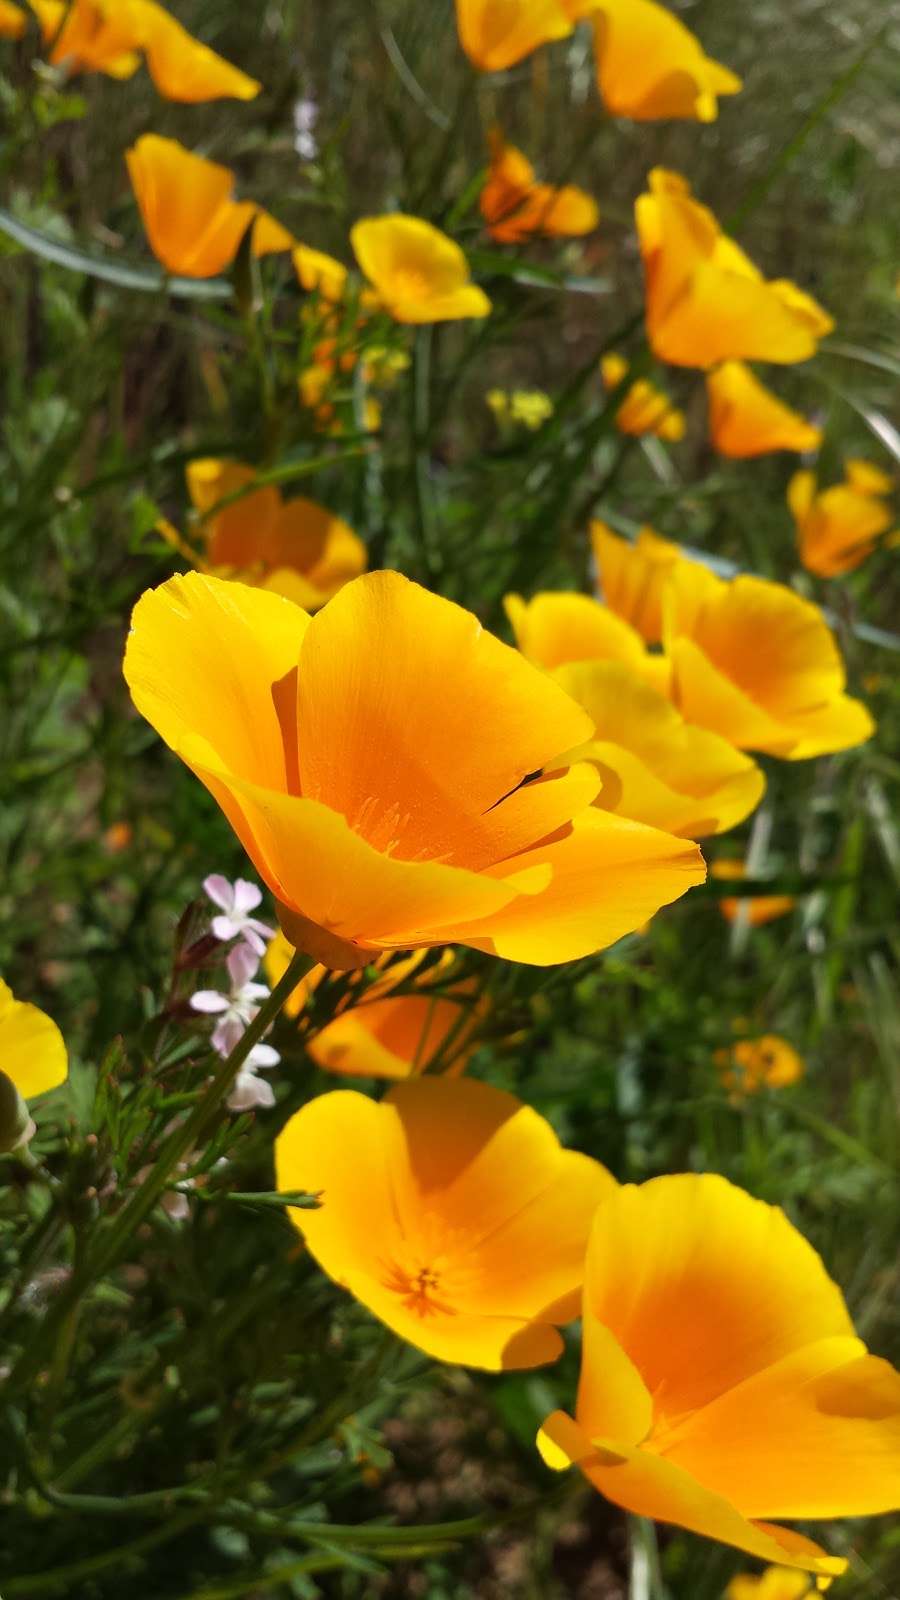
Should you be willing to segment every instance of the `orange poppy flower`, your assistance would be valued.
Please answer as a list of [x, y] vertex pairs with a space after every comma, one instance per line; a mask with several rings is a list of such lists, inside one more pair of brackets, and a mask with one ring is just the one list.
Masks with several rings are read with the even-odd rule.
[[480, 208], [492, 238], [502, 243], [518, 243], [538, 234], [553, 237], [581, 236], [595, 229], [599, 220], [599, 210], [595, 201], [582, 189], [569, 185], [558, 188], [536, 181], [534, 168], [521, 151], [505, 142], [495, 131], [490, 140], [491, 156], [487, 179], [481, 193]]
[[[790, 913], [797, 902], [793, 897], [784, 895], [762, 895], [751, 897], [728, 897], [718, 900], [718, 909], [726, 920], [733, 923], [740, 917], [750, 927], [760, 926]], [[746, 867], [744, 863], [735, 859], [726, 858], [717, 860], [710, 867], [710, 876], [718, 880], [741, 881], [746, 878]]]
[[598, 1207], [588, 1248], [583, 1299], [582, 1364], [575, 1419], [558, 1410], [545, 1421], [538, 1443], [548, 1465], [559, 1470], [574, 1463], [604, 1496], [633, 1513], [683, 1527], [761, 1558], [828, 1577], [844, 1571], [847, 1562], [772, 1519], [814, 1520], [888, 1512], [900, 1505], [900, 1375], [886, 1362], [870, 1355], [855, 1334], [842, 1297], [816, 1253], [780, 1210], [752, 1198], [716, 1175], [667, 1176], [614, 1191]]
[[706, 56], [698, 40], [672, 12], [650, 0], [592, 0], [582, 9], [594, 17], [595, 49], [599, 90], [608, 113], [642, 121], [674, 118], [713, 122], [718, 114], [717, 96], [738, 93], [743, 81], [729, 69]]
[[275, 1147], [277, 1187], [321, 1193], [320, 1209], [290, 1213], [317, 1263], [396, 1333], [437, 1359], [492, 1370], [532, 1367], [556, 1360], [564, 1346], [557, 1328], [577, 1315], [587, 1237], [597, 1203], [617, 1187], [607, 1170], [587, 1156], [562, 1149], [548, 1122], [513, 1096], [476, 1080], [434, 1077], [398, 1084], [379, 1103], [352, 1091], [335, 1091], [309, 1102], [286, 1125]]
[[124, 0], [135, 20], [140, 44], [144, 52], [148, 69], [157, 91], [164, 97], [177, 102], [198, 103], [227, 97], [248, 101], [258, 96], [261, 85], [194, 37], [156, 0]]
[[97, 71], [118, 78], [129, 78], [138, 68], [142, 51], [158, 93], [171, 100], [194, 103], [226, 97], [248, 100], [257, 95], [261, 85], [191, 35], [157, 0], [71, 0], [29, 0], [47, 43], [52, 43], [51, 63], [66, 65], [70, 72]]
[[[684, 413], [675, 406], [664, 392], [648, 380], [641, 378], [632, 383], [614, 417], [620, 432], [635, 436], [650, 434], [671, 442], [678, 442], [684, 437], [686, 425]], [[617, 353], [610, 352], [601, 359], [601, 373], [605, 387], [609, 390], [616, 388], [628, 372], [628, 363]]]
[[724, 1085], [739, 1097], [754, 1093], [763, 1087], [776, 1088], [788, 1086], [800, 1080], [806, 1071], [803, 1059], [789, 1042], [778, 1035], [768, 1034], [756, 1038], [739, 1040], [727, 1048], [716, 1052], [715, 1061]]
[[492, 304], [484, 292], [470, 281], [469, 267], [461, 247], [438, 229], [421, 219], [398, 213], [358, 221], [351, 230], [351, 243], [360, 266], [383, 307], [399, 322], [417, 324], [487, 316]]
[[739, 576], [726, 582], [695, 561], [679, 560], [670, 571], [664, 597], [665, 643], [672, 670], [672, 697], [688, 721], [718, 732], [739, 749], [757, 750], [796, 761], [856, 746], [870, 737], [875, 727], [866, 707], [845, 694], [846, 673], [840, 651], [820, 609], [785, 586], [751, 576]]
[[137, 602], [124, 669], [136, 706], [211, 790], [279, 904], [281, 923], [291, 942], [327, 966], [363, 966], [377, 950], [463, 943], [511, 959], [547, 966], [591, 953], [616, 940], [705, 876], [699, 851], [684, 840], [598, 811], [591, 805], [600, 783], [589, 764], [560, 768], [556, 753], [590, 738], [591, 721], [559, 687], [486, 632], [469, 612], [389, 571], [354, 579], [313, 618], [281, 596], [195, 573], [172, 579]]
[[668, 691], [669, 667], [664, 657], [652, 654], [631, 624], [593, 597], [576, 593], [547, 591], [537, 594], [527, 601], [515, 594], [505, 596], [503, 604], [519, 649], [529, 662], [549, 671], [577, 662], [618, 662], [663, 693]]
[[818, 491], [815, 474], [809, 471], [800, 471], [791, 478], [787, 493], [788, 504], [794, 518], [801, 561], [808, 570], [822, 577], [833, 577], [855, 569], [875, 550], [878, 539], [890, 529], [893, 519], [890, 509], [876, 493], [864, 489], [848, 475], [846, 482]]
[[199, 279], [214, 276], [230, 264], [249, 225], [253, 226], [252, 252], [257, 256], [292, 249], [293, 236], [254, 202], [233, 199], [234, 173], [189, 151], [177, 141], [146, 133], [126, 153], [127, 167], [152, 251], [169, 272]]
[[[420, 972], [427, 950], [418, 950], [402, 960], [383, 955], [373, 963], [382, 975], [364, 990], [358, 1003], [351, 1003], [304, 1044], [308, 1055], [324, 1070], [347, 1076], [369, 1076], [386, 1079], [403, 1079], [418, 1075], [447, 1050], [446, 1076], [456, 1076], [463, 1072], [474, 1047], [474, 1032], [482, 1009], [474, 1003], [475, 983], [469, 979], [444, 993], [439, 985], [454, 957], [447, 951], [437, 965]], [[280, 931], [267, 947], [263, 965], [273, 987], [287, 969], [294, 949]], [[283, 1008], [288, 1017], [299, 1016], [327, 972], [324, 967], [316, 967], [303, 979]], [[414, 984], [416, 992], [396, 992], [401, 985]]]
[[82, 72], [99, 72], [118, 79], [127, 79], [137, 71], [140, 65], [139, 41], [133, 17], [128, 7], [113, 9], [107, 0], [39, 0], [28, 0], [37, 19], [46, 44], [52, 44], [49, 59], [52, 65], [65, 66], [70, 75]]
[[457, 25], [461, 45], [474, 67], [484, 71], [500, 71], [514, 65], [544, 43], [566, 37], [573, 29], [562, 0], [456, 0]]
[[[314, 501], [299, 497], [285, 502], [276, 486], [264, 486], [224, 507], [202, 523], [208, 565], [292, 599], [309, 611], [320, 607], [347, 582], [364, 571], [367, 564], [366, 547], [344, 521]], [[193, 506], [203, 516], [227, 496], [255, 481], [255, 469], [239, 462], [206, 458], [191, 462], [185, 474]]]
[[680, 546], [657, 535], [652, 528], [645, 526], [640, 529], [634, 542], [617, 535], [601, 520], [593, 520], [590, 528], [592, 548], [599, 576], [603, 600], [608, 608], [633, 628], [649, 644], [658, 644], [662, 637], [662, 596], [667, 578], [675, 563], [682, 559]]
[[687, 724], [666, 697], [636, 675], [629, 666], [617, 661], [585, 661], [557, 667], [553, 678], [589, 713], [595, 725], [594, 738], [571, 754], [573, 758], [594, 763], [604, 782], [595, 805], [685, 838], [698, 838], [734, 827], [757, 808], [766, 785], [760, 768], [720, 736]]
[[876, 465], [861, 458], [848, 458], [845, 464], [845, 478], [848, 484], [855, 489], [870, 495], [890, 495], [895, 487], [895, 479]]
[[729, 361], [709, 373], [706, 379], [711, 440], [717, 451], [730, 458], [746, 459], [781, 450], [803, 452], [817, 449], [822, 439], [821, 430], [785, 404], [759, 381], [750, 368], [740, 361]]
[[17, 40], [23, 37], [27, 27], [27, 17], [24, 11], [9, 0], [0, 0], [0, 38]]
[[731, 358], [789, 363], [805, 360], [814, 353], [819, 339], [833, 329], [832, 319], [805, 293], [788, 280], [767, 281], [734, 241], [723, 234], [712, 212], [693, 198], [688, 182], [677, 174], [657, 167], [650, 173], [650, 190], [637, 198], [635, 214], [646, 279], [646, 326], [652, 348], [660, 358], [673, 364], [707, 369]]

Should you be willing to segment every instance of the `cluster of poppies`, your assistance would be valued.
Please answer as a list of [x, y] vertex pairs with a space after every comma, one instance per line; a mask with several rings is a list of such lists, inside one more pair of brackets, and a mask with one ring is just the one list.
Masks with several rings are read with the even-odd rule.
[[[136, 708], [210, 792], [274, 899], [281, 930], [263, 957], [274, 984], [300, 950], [310, 967], [284, 1009], [302, 1020], [332, 971], [347, 972], [351, 1003], [309, 1035], [309, 1054], [328, 1070], [399, 1080], [381, 1101], [345, 1089], [318, 1096], [292, 1117], [275, 1141], [278, 1189], [317, 1192], [319, 1208], [291, 1213], [317, 1263], [389, 1327], [437, 1359], [493, 1370], [541, 1366], [562, 1354], [561, 1327], [582, 1316], [582, 1370], [572, 1408], [546, 1417], [537, 1444], [550, 1468], [576, 1467], [617, 1505], [716, 1538], [762, 1559], [830, 1578], [846, 1564], [776, 1521], [877, 1513], [900, 1505], [900, 1376], [857, 1339], [839, 1289], [785, 1215], [715, 1176], [675, 1175], [624, 1188], [593, 1158], [563, 1149], [545, 1119], [510, 1095], [465, 1076], [480, 1008], [474, 981], [454, 979], [453, 945], [540, 967], [587, 958], [645, 923], [706, 876], [698, 839], [733, 828], [758, 806], [766, 780], [753, 755], [798, 761], [858, 746], [874, 731], [868, 709], [847, 694], [844, 662], [822, 610], [784, 585], [744, 575], [725, 580], [647, 527], [632, 544], [598, 521], [590, 531], [599, 590], [506, 596], [515, 648], [488, 633], [472, 613], [390, 571], [366, 572], [366, 548], [343, 520], [234, 460], [196, 459], [186, 473], [198, 541], [162, 529], [194, 569], [143, 595], [134, 611], [123, 668]], [[313, 362], [300, 376], [300, 396], [327, 414], [327, 382], [362, 356], [339, 344], [344, 328], [486, 317], [492, 308], [458, 244], [424, 220], [399, 213], [357, 221], [349, 236], [359, 274], [293, 235], [252, 200], [236, 200], [232, 172], [150, 133], [127, 153], [129, 172], [151, 246], [168, 272], [203, 278], [223, 271], [248, 236], [255, 255], [286, 251], [318, 320]], [[676, 173], [656, 168], [636, 205], [650, 349], [662, 362], [706, 373], [712, 438], [725, 456], [816, 448], [820, 431], [767, 390], [746, 362], [803, 362], [833, 323], [795, 283], [766, 279]], [[460, 42], [478, 70], [503, 70], [590, 20], [603, 103], [618, 116], [709, 120], [740, 83], [656, 0], [456, 0]], [[192, 37], [152, 0], [30, 0], [57, 63], [125, 78], [144, 60], [159, 91], [179, 100], [250, 96], [260, 87]], [[887, 529], [889, 480], [856, 461], [843, 485], [819, 492], [811, 471], [795, 476], [789, 493], [806, 564], [822, 574], [848, 570]], [[528, 159], [496, 134], [481, 198], [483, 222], [498, 244], [584, 234], [597, 225], [597, 205], [581, 190], [539, 182]], [[23, 1102], [65, 1076], [65, 1051], [54, 1025], [0, 987], [0, 1032], [13, 1098], [6, 1147], [28, 1135]], [[678, 440], [686, 419], [658, 384], [609, 352], [601, 372], [621, 431]], [[737, 1043], [721, 1064], [726, 1084], [793, 1082], [803, 1066], [766, 1038]], [[396, 365], [396, 351], [370, 340], [364, 357], [373, 370]]]

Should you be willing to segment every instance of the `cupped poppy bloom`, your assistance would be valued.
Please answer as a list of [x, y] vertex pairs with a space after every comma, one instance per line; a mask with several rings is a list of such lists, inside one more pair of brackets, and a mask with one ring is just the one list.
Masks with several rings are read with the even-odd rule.
[[815, 474], [802, 469], [791, 478], [787, 493], [788, 504], [795, 522], [800, 558], [806, 569], [821, 577], [834, 577], [856, 569], [874, 552], [878, 540], [890, 530], [893, 519], [889, 506], [877, 494], [863, 489], [850, 480], [819, 491]]
[[518, 648], [529, 662], [549, 672], [577, 662], [618, 662], [662, 692], [668, 692], [669, 668], [665, 658], [650, 653], [639, 634], [628, 622], [592, 596], [569, 592], [546, 591], [535, 594], [529, 601], [516, 594], [507, 595], [503, 602]]
[[746, 364], [740, 361], [727, 361], [708, 374], [706, 380], [711, 441], [718, 452], [732, 459], [747, 459], [782, 450], [804, 452], [817, 449], [822, 439], [821, 430], [784, 403], [763, 384]]
[[717, 96], [738, 93], [743, 82], [734, 72], [706, 56], [699, 41], [671, 11], [651, 0], [590, 0], [584, 9], [593, 17], [598, 85], [605, 107], [611, 114], [637, 120], [684, 119], [712, 122], [718, 115]]
[[157, 0], [71, 0], [29, 0], [47, 43], [52, 43], [51, 63], [65, 65], [70, 72], [98, 71], [117, 78], [129, 77], [137, 70], [143, 52], [152, 80], [161, 96], [175, 101], [197, 103], [223, 98], [253, 99], [259, 92], [260, 84], [191, 35]]
[[593, 724], [564, 691], [482, 628], [473, 614], [390, 571], [354, 579], [313, 618], [281, 596], [196, 573], [170, 579], [137, 602], [124, 662], [134, 704], [212, 792], [278, 903], [283, 928], [293, 944], [327, 966], [365, 965], [373, 951], [461, 943], [510, 959], [546, 966], [593, 953], [636, 927], [705, 876], [695, 845], [592, 808], [601, 781], [590, 764], [560, 765], [557, 754], [589, 739]]
[[198, 103], [227, 98], [249, 101], [257, 96], [261, 87], [260, 83], [233, 65], [191, 34], [156, 0], [125, 0], [125, 9], [132, 14], [149, 73], [158, 92], [167, 99], [185, 103]]
[[845, 480], [853, 488], [869, 495], [888, 495], [892, 493], [896, 485], [894, 477], [873, 463], [861, 458], [848, 458], [845, 463]]
[[128, 5], [114, 7], [106, 0], [40, 0], [28, 0], [37, 19], [45, 44], [51, 46], [49, 60], [52, 65], [64, 67], [71, 76], [81, 72], [99, 72], [120, 80], [131, 78], [141, 64], [139, 31]]
[[712, 212], [693, 198], [688, 182], [675, 173], [656, 167], [649, 176], [649, 190], [636, 199], [635, 215], [645, 273], [646, 323], [649, 340], [656, 355], [671, 364], [707, 369], [732, 358], [787, 363], [801, 362], [814, 354], [819, 340], [833, 328], [833, 321], [811, 297], [788, 280], [766, 280], [737, 244], [722, 232]]
[[[803, 1600], [807, 1595], [812, 1600], [810, 1575], [799, 1570], [776, 1566], [769, 1566], [760, 1574], [737, 1574], [730, 1581], [725, 1592], [726, 1600]], [[825, 1586], [824, 1579], [820, 1588]]]
[[560, 666], [553, 678], [585, 709], [595, 724], [594, 738], [571, 755], [595, 763], [605, 783], [595, 803], [616, 813], [689, 839], [726, 831], [745, 819], [760, 802], [765, 788], [765, 778], [755, 763], [718, 735], [687, 724], [667, 698], [637, 676], [629, 666], [617, 661], [589, 661]]
[[804, 1077], [805, 1067], [802, 1057], [786, 1039], [773, 1033], [753, 1038], [740, 1039], [725, 1049], [716, 1052], [715, 1060], [722, 1082], [734, 1095], [739, 1097], [758, 1092], [762, 1088], [779, 1088], [789, 1086]]
[[588, 1248], [584, 1284], [582, 1364], [575, 1419], [558, 1410], [545, 1421], [538, 1443], [548, 1465], [560, 1469], [574, 1463], [605, 1497], [629, 1511], [727, 1543], [765, 1560], [831, 1577], [845, 1570], [846, 1562], [774, 1519], [816, 1520], [888, 1512], [900, 1505], [900, 1375], [856, 1338], [841, 1294], [815, 1251], [781, 1212], [713, 1175], [675, 1175], [616, 1190], [598, 1206]]
[[[620, 432], [638, 437], [649, 434], [671, 442], [678, 442], [684, 437], [686, 424], [683, 412], [677, 408], [665, 393], [648, 379], [639, 378], [630, 385], [615, 415], [616, 425]], [[627, 374], [628, 364], [621, 355], [611, 352], [601, 359], [601, 373], [605, 387], [609, 390], [617, 388]]]
[[456, 0], [457, 24], [460, 42], [471, 63], [481, 71], [500, 71], [514, 65], [545, 43], [565, 37], [573, 31], [563, 0]]
[[185, 473], [192, 504], [204, 519], [201, 524], [207, 566], [286, 596], [308, 610], [318, 609], [346, 583], [366, 570], [367, 547], [340, 517], [308, 498], [283, 499], [277, 487], [264, 485], [216, 511], [212, 508], [255, 481], [255, 469], [240, 462], [203, 457], [190, 463]]
[[633, 542], [617, 535], [601, 520], [593, 520], [590, 528], [592, 549], [605, 605], [620, 618], [626, 622], [649, 644], [659, 644], [663, 633], [662, 596], [667, 579], [675, 564], [683, 558], [679, 545], [662, 537], [649, 527], [642, 527]]
[[[472, 978], [445, 986], [448, 968], [453, 966], [453, 952], [445, 952], [435, 965], [422, 969], [427, 950], [418, 950], [405, 957], [379, 956], [373, 964], [379, 976], [329, 1022], [305, 1042], [306, 1053], [324, 1070], [346, 1076], [404, 1079], [424, 1073], [440, 1056], [442, 1072], [455, 1076], [463, 1072], [474, 1047], [474, 1032], [484, 1009], [475, 1002], [476, 985]], [[264, 965], [269, 982], [274, 986], [287, 969], [294, 949], [280, 931], [265, 950]], [[284, 1006], [284, 1015], [293, 1018], [301, 1014], [328, 971], [317, 966], [302, 980]]]
[[[739, 918], [750, 927], [760, 926], [789, 914], [797, 904], [795, 898], [787, 895], [740, 896], [724, 897], [718, 901], [718, 909], [728, 922], [735, 923]], [[717, 880], [741, 882], [747, 878], [747, 871], [745, 863], [736, 859], [725, 858], [714, 861], [710, 868], [710, 876]]]
[[169, 272], [195, 278], [213, 277], [231, 263], [249, 226], [253, 226], [252, 249], [255, 256], [289, 250], [295, 242], [291, 234], [254, 202], [233, 199], [235, 176], [229, 169], [196, 155], [175, 140], [146, 133], [126, 153], [128, 172], [152, 251]]
[[360, 268], [376, 292], [379, 302], [397, 322], [419, 324], [487, 316], [492, 306], [485, 292], [471, 282], [468, 263], [462, 249], [450, 238], [427, 221], [398, 213], [358, 221], [351, 230], [351, 243]]
[[592, 232], [599, 222], [599, 208], [591, 196], [576, 186], [568, 185], [558, 188], [537, 181], [533, 166], [519, 149], [509, 144], [495, 130], [490, 139], [491, 158], [487, 178], [480, 196], [480, 210], [492, 238], [501, 243], [518, 243], [536, 235], [555, 237], [576, 237]]
[[319, 1209], [290, 1213], [317, 1263], [396, 1333], [437, 1359], [490, 1370], [532, 1367], [556, 1360], [564, 1346], [557, 1328], [577, 1316], [587, 1240], [597, 1204], [618, 1187], [606, 1168], [587, 1156], [563, 1149], [548, 1122], [513, 1096], [476, 1080], [425, 1077], [395, 1086], [379, 1104], [354, 1091], [335, 1091], [309, 1102], [290, 1120], [275, 1143], [277, 1188], [319, 1193]]
[[0, 0], [0, 38], [17, 40], [24, 36], [27, 26], [27, 17], [25, 13], [18, 5], [12, 4], [10, 0]]
[[743, 575], [726, 582], [695, 561], [681, 560], [671, 569], [664, 596], [665, 643], [672, 670], [671, 695], [687, 720], [720, 733], [739, 749], [757, 750], [796, 761], [857, 746], [871, 736], [875, 726], [865, 705], [845, 694], [846, 673], [840, 651], [820, 609], [779, 583]]
[[8, 985], [0, 978], [0, 1150], [7, 1151], [27, 1141], [34, 1132], [34, 1125], [28, 1115], [24, 1103], [62, 1084], [68, 1075], [68, 1055], [62, 1035], [54, 1020], [32, 1003], [17, 1000]]

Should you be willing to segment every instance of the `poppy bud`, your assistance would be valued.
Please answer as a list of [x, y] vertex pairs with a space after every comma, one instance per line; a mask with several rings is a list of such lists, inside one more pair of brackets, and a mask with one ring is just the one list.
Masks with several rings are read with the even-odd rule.
[[29, 1114], [27, 1106], [14, 1083], [4, 1072], [0, 1071], [0, 1153], [6, 1154], [27, 1143], [34, 1134], [35, 1125]]

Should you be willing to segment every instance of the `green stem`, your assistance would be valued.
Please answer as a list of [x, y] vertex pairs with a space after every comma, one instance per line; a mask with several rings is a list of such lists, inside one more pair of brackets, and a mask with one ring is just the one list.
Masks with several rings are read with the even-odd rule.
[[629, 1600], [665, 1600], [666, 1593], [661, 1576], [655, 1526], [649, 1519], [637, 1516], [629, 1516]]
[[178, 1163], [206, 1136], [228, 1094], [236, 1076], [255, 1044], [262, 1038], [301, 979], [314, 964], [308, 957], [296, 951], [287, 969], [229, 1056], [220, 1064], [191, 1113], [168, 1135], [147, 1175], [79, 1271], [74, 1274], [69, 1285], [45, 1320], [40, 1336], [23, 1353], [7, 1380], [10, 1393], [20, 1384], [30, 1380], [43, 1364], [44, 1352], [70, 1314], [91, 1287], [117, 1262], [135, 1231], [149, 1215], [169, 1183]]

